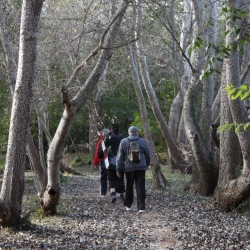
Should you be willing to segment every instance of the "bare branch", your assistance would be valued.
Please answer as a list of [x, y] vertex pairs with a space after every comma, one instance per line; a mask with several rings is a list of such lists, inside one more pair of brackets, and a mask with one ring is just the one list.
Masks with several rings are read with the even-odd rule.
[[132, 39], [120, 44], [115, 45], [111, 47], [102, 47], [102, 49], [110, 49], [122, 47], [132, 43], [138, 40], [138, 38], [134, 38], [136, 39]]
[[176, 72], [181, 75], [183, 74], [180, 70], [175, 67], [170, 63], [165, 60], [165, 59], [155, 56], [148, 54], [144, 52], [141, 52], [145, 54], [144, 55], [153, 59], [155, 59], [159, 61], [159, 62], [164, 64], [166, 65]]
[[189, 59], [182, 48], [181, 47], [180, 43], [179, 42], [176, 38], [175, 36], [169, 27], [163, 22], [159, 16], [155, 11], [156, 10], [152, 9], [148, 4], [148, 6], [154, 13], [158, 18], [159, 19], [161, 23], [166, 29], [170, 34], [176, 43], [180, 50], [183, 57], [185, 58], [189, 65], [193, 73], [195, 73], [195, 70], [192, 65]]
[[[126, 5], [124, 5], [123, 8], [121, 8], [113, 18], [103, 33], [100, 40], [99, 44], [89, 55], [83, 62], [83, 63], [78, 66], [74, 71], [71, 77], [68, 82], [65, 86], [65, 88], [69, 88], [71, 84], [73, 84], [79, 71], [86, 65], [89, 60], [97, 54], [99, 50], [103, 49], [104, 40], [106, 36], [112, 25], [122, 12], [126, 9]], [[129, 3], [130, 1], [128, 0], [127, 2]], [[109, 47], [108, 49], [110, 49]]]

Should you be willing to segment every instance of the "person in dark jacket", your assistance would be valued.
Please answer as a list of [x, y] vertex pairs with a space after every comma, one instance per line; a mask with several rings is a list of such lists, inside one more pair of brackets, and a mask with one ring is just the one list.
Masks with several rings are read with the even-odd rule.
[[[135, 186], [137, 195], [137, 208], [139, 213], [145, 213], [145, 201], [146, 197], [145, 184], [145, 174], [147, 169], [150, 164], [150, 153], [149, 148], [147, 143], [144, 139], [139, 137], [139, 129], [135, 126], [133, 126], [128, 129], [129, 137], [121, 140], [117, 154], [116, 164], [116, 168], [117, 176], [121, 178], [121, 171], [124, 170], [126, 177], [127, 184], [126, 185], [126, 193], [124, 203], [124, 205], [127, 211], [130, 211], [133, 203], [134, 195], [134, 182]], [[130, 140], [138, 140], [140, 148], [140, 162], [133, 162], [128, 158], [130, 146]]]
[[120, 199], [123, 203], [124, 199], [125, 186], [124, 183], [124, 173], [121, 169], [121, 178], [118, 178], [116, 174], [116, 157], [120, 142], [124, 137], [119, 131], [119, 124], [117, 123], [113, 123], [110, 128], [110, 133], [106, 136], [104, 141], [105, 145], [108, 150], [108, 154], [109, 166], [107, 171], [108, 173], [109, 188], [111, 193], [111, 202], [113, 203], [117, 200], [117, 196], [116, 192], [120, 194]]

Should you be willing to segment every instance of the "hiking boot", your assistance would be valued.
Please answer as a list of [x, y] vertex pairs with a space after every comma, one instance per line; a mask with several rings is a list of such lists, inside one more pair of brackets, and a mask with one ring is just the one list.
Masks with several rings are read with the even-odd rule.
[[114, 204], [117, 199], [116, 194], [116, 192], [112, 192], [111, 195], [111, 203], [113, 203]]
[[145, 210], [139, 210], [139, 214], [145, 213], [147, 211]]

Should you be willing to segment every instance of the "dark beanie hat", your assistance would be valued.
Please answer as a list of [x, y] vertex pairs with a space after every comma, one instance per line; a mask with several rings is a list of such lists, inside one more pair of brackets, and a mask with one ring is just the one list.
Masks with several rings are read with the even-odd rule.
[[119, 131], [119, 124], [118, 123], [114, 123], [112, 124], [111, 125], [111, 129], [114, 131]]

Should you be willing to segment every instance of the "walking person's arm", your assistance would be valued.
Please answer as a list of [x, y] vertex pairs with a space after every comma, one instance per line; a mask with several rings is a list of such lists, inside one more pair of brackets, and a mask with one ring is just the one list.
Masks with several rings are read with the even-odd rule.
[[124, 169], [125, 153], [124, 154], [123, 144], [121, 140], [117, 153], [116, 162], [116, 173], [119, 179], [120, 177], [121, 179], [121, 171], [125, 170]]

